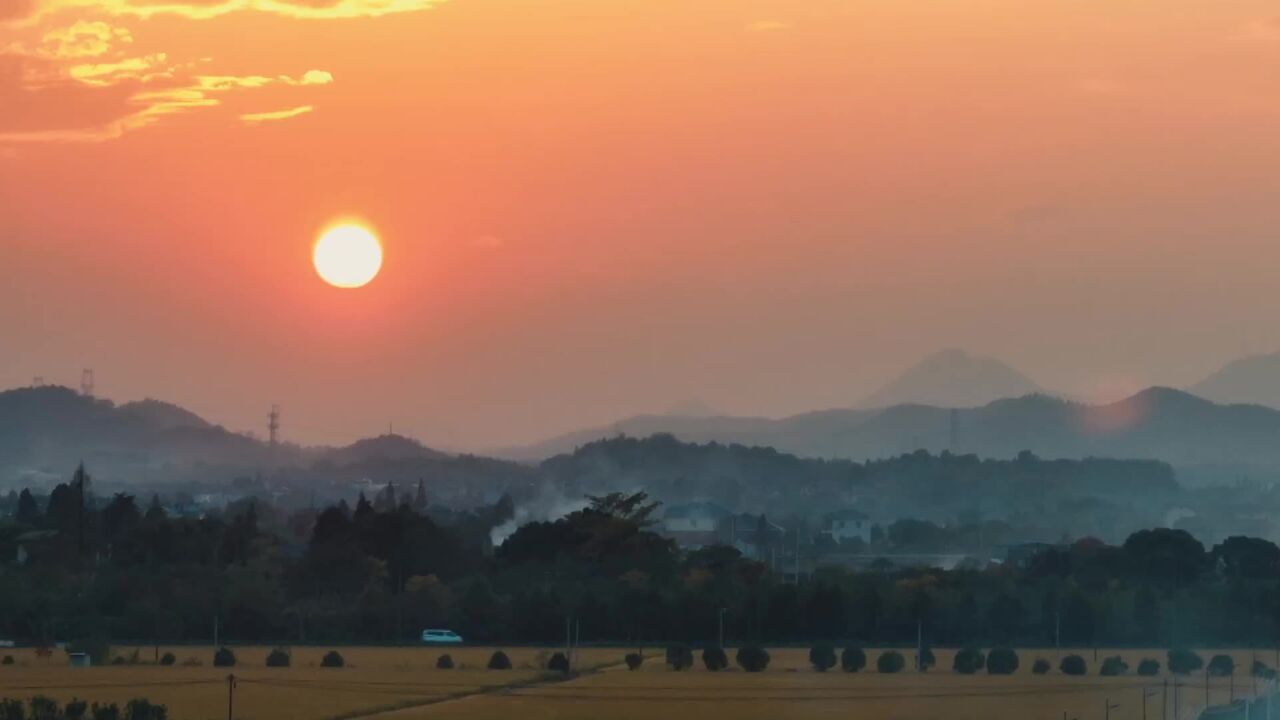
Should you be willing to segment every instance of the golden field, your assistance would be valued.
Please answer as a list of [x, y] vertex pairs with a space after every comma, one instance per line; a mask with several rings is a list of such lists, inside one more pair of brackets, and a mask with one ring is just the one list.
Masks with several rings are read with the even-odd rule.
[[[954, 651], [936, 650], [938, 667], [923, 675], [910, 670], [887, 676], [873, 671], [879, 651], [868, 651], [869, 671], [817, 673], [808, 666], [806, 649], [773, 649], [769, 670], [755, 675], [734, 669], [714, 674], [702, 669], [699, 657], [693, 670], [673, 673], [664, 667], [661, 649], [650, 649], [640, 670], [630, 673], [620, 662], [627, 648], [583, 648], [578, 655], [579, 668], [590, 671], [568, 682], [545, 682], [541, 665], [554, 649], [508, 648], [515, 669], [500, 672], [483, 669], [494, 648], [339, 648], [348, 665], [338, 670], [318, 667], [326, 648], [297, 648], [290, 668], [265, 668], [266, 647], [236, 647], [238, 665], [233, 669], [211, 667], [212, 647], [159, 648], [179, 657], [176, 667], [149, 666], [153, 648], [140, 648], [143, 664], [70, 669], [61, 653], [40, 659], [29, 649], [1, 651], [15, 656], [16, 664], [0, 667], [0, 696], [25, 698], [42, 693], [64, 701], [74, 698], [121, 703], [138, 696], [168, 705], [173, 720], [219, 720], [226, 717], [228, 672], [236, 674], [235, 717], [239, 720], [324, 720], [328, 718], [377, 716], [391, 720], [438, 717], [466, 720], [507, 717], [574, 720], [730, 717], [739, 720], [790, 718], [964, 719], [1103, 718], [1108, 699], [1113, 720], [1140, 720], [1146, 693], [1146, 718], [1173, 718], [1172, 683], [1165, 691], [1167, 676], [1102, 678], [1095, 674], [1102, 658], [1118, 653], [1134, 668], [1144, 656], [1164, 661], [1164, 650], [1099, 651], [1097, 664], [1091, 651], [1075, 651], [1089, 661], [1090, 674], [1081, 678], [1060, 675], [1054, 650], [1018, 650], [1022, 665], [1015, 676], [958, 675], [949, 671]], [[1205, 700], [1204, 673], [1179, 680], [1180, 717], [1193, 717]], [[1254, 683], [1247, 673], [1254, 653], [1236, 650], [1235, 697], [1250, 695]], [[1226, 703], [1231, 692], [1229, 679], [1215, 679], [1209, 690], [1212, 704]], [[1037, 677], [1029, 671], [1036, 656], [1050, 660], [1055, 670]], [[435, 660], [448, 651], [459, 666], [453, 670], [436, 670]], [[1273, 651], [1259, 651], [1257, 657], [1270, 665], [1275, 660]], [[128, 656], [132, 648], [116, 648], [113, 653]], [[183, 665], [189, 659], [201, 662], [201, 666]], [[1204, 650], [1205, 661], [1218, 651]]]

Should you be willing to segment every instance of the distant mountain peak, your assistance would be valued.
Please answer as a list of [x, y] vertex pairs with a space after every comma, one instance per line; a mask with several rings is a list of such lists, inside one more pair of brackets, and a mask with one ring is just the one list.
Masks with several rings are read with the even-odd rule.
[[1203, 380], [1189, 387], [1187, 391], [1197, 396], [1217, 403], [1232, 404], [1253, 404], [1280, 408], [1280, 352], [1244, 357], [1233, 361]]
[[951, 348], [941, 350], [926, 357], [860, 403], [862, 407], [885, 407], [904, 404], [928, 405], [940, 407], [979, 407], [1000, 399], [1019, 397], [1043, 392], [1040, 387], [1026, 376], [998, 359], [971, 354], [961, 349]]

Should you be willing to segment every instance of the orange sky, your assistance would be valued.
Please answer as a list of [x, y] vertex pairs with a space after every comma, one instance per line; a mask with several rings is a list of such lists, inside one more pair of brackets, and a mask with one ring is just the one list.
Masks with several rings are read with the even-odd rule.
[[[296, 441], [346, 441], [395, 426], [430, 443], [458, 448], [513, 443], [697, 399], [726, 412], [776, 414], [852, 403], [922, 354], [951, 345], [1003, 357], [1049, 387], [1086, 395], [1149, 383], [1186, 384], [1238, 354], [1280, 349], [1280, 11], [1272, 0], [1083, 3], [1075, 0], [656, 0], [0, 0], [0, 388], [26, 384], [34, 376], [75, 385], [82, 367], [94, 367], [103, 396], [168, 398], [236, 429], [259, 429], [271, 402], [284, 406], [285, 435]], [[383, 275], [362, 290], [334, 290], [317, 280], [308, 257], [315, 234], [335, 217], [361, 215], [385, 240]]]

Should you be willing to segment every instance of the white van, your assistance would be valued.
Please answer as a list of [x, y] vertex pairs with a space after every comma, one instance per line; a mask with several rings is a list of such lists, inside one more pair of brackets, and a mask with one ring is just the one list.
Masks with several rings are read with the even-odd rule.
[[423, 643], [432, 644], [459, 644], [463, 643], [463, 638], [452, 631], [445, 629], [427, 629], [422, 632], [421, 638]]

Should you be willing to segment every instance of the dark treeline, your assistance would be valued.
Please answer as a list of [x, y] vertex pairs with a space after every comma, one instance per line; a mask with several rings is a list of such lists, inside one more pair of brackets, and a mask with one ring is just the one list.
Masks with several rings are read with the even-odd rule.
[[576, 618], [584, 640], [602, 642], [715, 641], [722, 607], [729, 641], [915, 643], [918, 622], [930, 643], [1052, 645], [1059, 631], [1063, 645], [1271, 645], [1280, 633], [1280, 549], [1268, 541], [1235, 537], [1208, 550], [1186, 532], [1162, 529], [1136, 532], [1118, 547], [1087, 539], [1036, 555], [1020, 565], [993, 565], [985, 569], [861, 572], [824, 567], [795, 581], [720, 545], [686, 553], [651, 529], [656, 507], [643, 495], [609, 494], [558, 520], [525, 524], [494, 549], [489, 530], [511, 519], [509, 501], [471, 512], [435, 514], [389, 496], [285, 516], [252, 499], [234, 504], [218, 517], [170, 518], [161, 507], [123, 494], [89, 503], [82, 472], [71, 483], [59, 485], [43, 504], [24, 491], [10, 520], [0, 531], [0, 636], [32, 643], [89, 639], [208, 643], [217, 620], [223, 642], [411, 642], [424, 627], [450, 627], [474, 642], [553, 643], [563, 639], [566, 617]]

